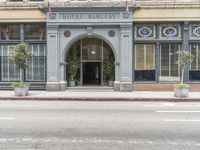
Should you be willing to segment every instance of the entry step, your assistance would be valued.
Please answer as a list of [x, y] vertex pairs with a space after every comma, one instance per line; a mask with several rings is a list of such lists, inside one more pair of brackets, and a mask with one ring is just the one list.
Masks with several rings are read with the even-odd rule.
[[78, 86], [74, 87], [68, 87], [66, 91], [71, 91], [69, 92], [74, 91], [80, 91], [78, 92], [84, 91], [82, 92], [87, 91], [92, 91], [99, 92], [97, 91], [102, 92], [113, 92], [114, 90], [114, 88], [113, 87], [103, 86]]

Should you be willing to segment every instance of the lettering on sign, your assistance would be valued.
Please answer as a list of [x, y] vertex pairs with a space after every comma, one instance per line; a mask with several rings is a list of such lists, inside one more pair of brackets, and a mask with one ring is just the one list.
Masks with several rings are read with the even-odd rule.
[[67, 20], [74, 19], [105, 19], [103, 20], [107, 19], [105, 20], [116, 19], [120, 19], [120, 14], [118, 13], [106, 13], [90, 14], [82, 14], [66, 13], [60, 13], [59, 18], [62, 19], [69, 19]]

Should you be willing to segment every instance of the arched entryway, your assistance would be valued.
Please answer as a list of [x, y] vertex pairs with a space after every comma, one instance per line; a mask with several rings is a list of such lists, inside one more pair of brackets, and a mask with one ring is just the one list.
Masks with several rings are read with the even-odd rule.
[[[115, 67], [114, 63], [115, 61], [115, 57], [112, 49], [104, 40], [96, 38], [83, 38], [81, 39], [80, 39], [72, 45], [70, 49], [68, 50], [66, 58], [67, 65], [66, 70], [66, 78], [69, 82], [72, 78], [73, 79], [76, 81], [76, 85], [108, 85], [108, 81], [110, 80], [114, 80], [115, 76]], [[78, 69], [71, 72], [71, 71], [73, 67], [77, 68]], [[75, 78], [73, 78], [71, 73], [73, 73], [74, 77]]]

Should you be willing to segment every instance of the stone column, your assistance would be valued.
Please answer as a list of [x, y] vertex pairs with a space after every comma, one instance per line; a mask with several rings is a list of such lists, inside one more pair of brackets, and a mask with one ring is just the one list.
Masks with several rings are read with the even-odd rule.
[[57, 26], [49, 27], [47, 25], [47, 86], [46, 84], [47, 91], [58, 91], [60, 90], [59, 83], [59, 65], [58, 61], [59, 57], [58, 42], [58, 28]]
[[65, 75], [66, 75], [66, 71], [65, 68], [67, 64], [66, 62], [61, 62], [59, 63], [60, 67], [60, 82], [59, 80], [60, 89], [61, 91], [66, 90], [67, 86], [67, 83]]
[[119, 57], [120, 77], [120, 81], [119, 83], [115, 83], [115, 89], [121, 91], [131, 91], [133, 90], [132, 75], [133, 68], [132, 61], [133, 56], [132, 54], [133, 48], [132, 50], [133, 45], [132, 34], [133, 27], [132, 23], [126, 23], [128, 24], [121, 25], [120, 28], [121, 31], [120, 36], [120, 48]]
[[[183, 40], [182, 47], [185, 51], [189, 51], [190, 50], [189, 47], [189, 23], [187, 20], [185, 23], [184, 21], [183, 28]], [[188, 65], [185, 69], [184, 73], [184, 77], [183, 81], [187, 83], [189, 80], [189, 67]]]
[[20, 43], [24, 43], [24, 24], [20, 24]]

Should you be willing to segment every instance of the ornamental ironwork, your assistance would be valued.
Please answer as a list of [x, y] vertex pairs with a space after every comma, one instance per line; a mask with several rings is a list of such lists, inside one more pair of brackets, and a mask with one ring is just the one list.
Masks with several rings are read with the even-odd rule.
[[143, 27], [139, 29], [138, 34], [142, 37], [149, 37], [152, 33], [152, 29], [151, 29], [147, 27]]
[[160, 24], [159, 31], [159, 35], [160, 39], [165, 40], [180, 40], [181, 38], [181, 26], [178, 24], [162, 24], [161, 26]]
[[168, 37], [174, 37], [177, 33], [177, 29], [173, 27], [167, 27], [163, 30], [163, 34]]
[[134, 36], [136, 40], [152, 40], [156, 38], [156, 29], [154, 24], [136, 24], [134, 30], [135, 28], [135, 33], [134, 35], [136, 36]]
[[194, 39], [199, 40], [200, 38], [200, 24], [191, 24], [190, 27], [190, 39], [196, 40]]

